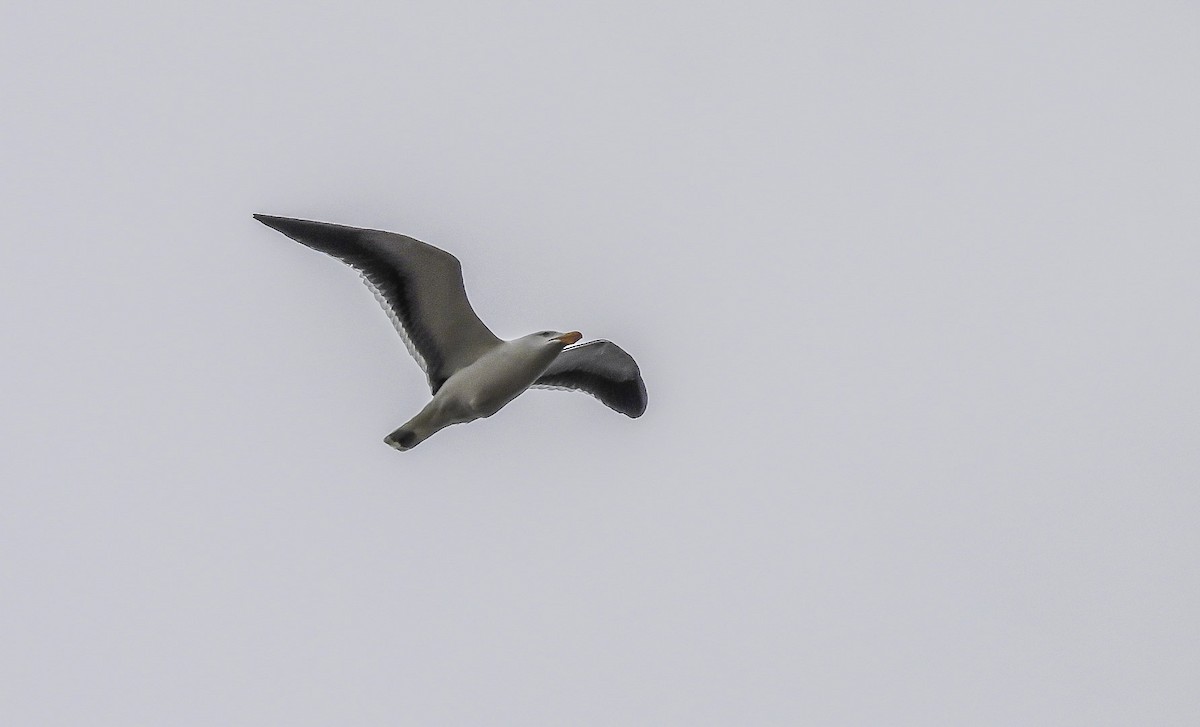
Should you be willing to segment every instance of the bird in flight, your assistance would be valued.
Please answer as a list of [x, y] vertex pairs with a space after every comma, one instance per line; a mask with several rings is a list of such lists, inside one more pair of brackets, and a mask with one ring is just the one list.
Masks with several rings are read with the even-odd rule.
[[467, 298], [459, 260], [448, 252], [401, 234], [258, 214], [254, 218], [308, 247], [329, 254], [356, 269], [389, 316], [408, 349], [427, 376], [433, 398], [420, 412], [385, 438], [386, 443], [399, 451], [407, 451], [445, 427], [491, 416], [528, 388], [568, 389], [588, 393], [616, 411], [636, 419], [647, 409], [647, 392], [636, 361], [613, 342], [602, 340], [580, 343], [581, 333], [545, 330], [511, 340], [500, 340], [476, 315]]

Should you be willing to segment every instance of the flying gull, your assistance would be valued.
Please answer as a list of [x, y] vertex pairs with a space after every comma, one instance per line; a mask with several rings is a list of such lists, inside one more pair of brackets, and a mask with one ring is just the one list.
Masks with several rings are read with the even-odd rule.
[[501, 340], [477, 317], [466, 296], [459, 259], [447, 252], [407, 236], [381, 231], [257, 214], [253, 217], [304, 245], [337, 258], [357, 270], [389, 316], [408, 349], [426, 374], [434, 398], [415, 416], [383, 440], [397, 450], [407, 451], [446, 426], [491, 416], [528, 388], [568, 389], [588, 393], [616, 411], [634, 418], [641, 416], [647, 405], [646, 389], [635, 360], [617, 345], [603, 339], [580, 344], [580, 332], [542, 331], [511, 340]]

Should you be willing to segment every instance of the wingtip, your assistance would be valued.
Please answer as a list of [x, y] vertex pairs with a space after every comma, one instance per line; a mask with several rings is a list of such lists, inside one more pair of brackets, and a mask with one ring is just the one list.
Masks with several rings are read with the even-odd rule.
[[333, 252], [327, 248], [330, 240], [345, 242], [347, 238], [354, 238], [362, 231], [355, 228], [321, 222], [262, 214], [253, 214], [253, 218], [267, 226], [305, 245], [327, 252]]
[[648, 405], [648, 397], [644, 381], [642, 379], [639, 372], [636, 380], [638, 392], [637, 403], [633, 409], [625, 413], [631, 418], [640, 418], [645, 412]]
[[347, 226], [324, 222], [256, 213], [251, 216], [256, 220], [282, 233], [307, 244], [306, 240], [300, 238], [311, 238], [315, 236], [332, 236], [343, 238], [348, 235], [356, 236], [366, 230]]

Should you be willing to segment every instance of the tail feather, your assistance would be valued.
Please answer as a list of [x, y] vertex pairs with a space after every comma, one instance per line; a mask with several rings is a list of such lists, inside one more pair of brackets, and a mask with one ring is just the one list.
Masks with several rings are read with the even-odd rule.
[[417, 432], [405, 425], [397, 429], [387, 436], [384, 440], [388, 445], [399, 451], [406, 451], [411, 449], [424, 440]]

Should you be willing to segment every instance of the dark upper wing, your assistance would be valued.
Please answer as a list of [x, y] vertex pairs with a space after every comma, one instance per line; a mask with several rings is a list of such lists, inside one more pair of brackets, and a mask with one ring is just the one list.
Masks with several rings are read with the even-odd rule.
[[466, 295], [459, 261], [451, 254], [415, 239], [394, 233], [256, 214], [256, 219], [307, 246], [336, 257], [359, 271], [389, 315], [408, 348], [427, 375], [431, 389], [435, 393], [454, 372], [472, 363], [500, 341], [475, 314]]
[[637, 364], [631, 356], [614, 343], [604, 340], [598, 340], [565, 348], [536, 382], [533, 387], [579, 390], [592, 395], [611, 408], [635, 419], [643, 414], [647, 405], [647, 392]]

